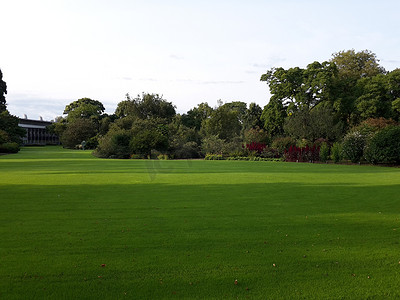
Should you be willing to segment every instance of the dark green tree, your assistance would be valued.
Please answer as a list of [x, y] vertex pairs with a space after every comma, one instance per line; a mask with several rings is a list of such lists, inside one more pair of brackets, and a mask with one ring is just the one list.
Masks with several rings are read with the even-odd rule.
[[221, 105], [216, 109], [212, 111], [210, 118], [203, 120], [201, 132], [202, 131], [203, 135], [208, 136], [213, 135], [218, 136], [218, 138], [226, 141], [230, 141], [234, 138], [240, 135], [241, 129], [242, 127], [239, 118], [239, 113], [237, 110], [229, 108], [229, 105]]
[[131, 132], [132, 137], [129, 144], [131, 153], [136, 154], [141, 154], [147, 157], [151, 155], [151, 150], [155, 150], [163, 152], [168, 150], [169, 144], [169, 134], [167, 125], [163, 121], [163, 119], [151, 118], [147, 119], [136, 119], [132, 125]]
[[82, 98], [73, 102], [66, 106], [63, 113], [68, 115], [67, 118], [70, 121], [79, 118], [93, 118], [98, 119], [104, 113], [105, 109], [102, 103], [96, 100], [93, 100], [89, 98]]
[[18, 118], [10, 114], [6, 107], [6, 103], [5, 94], [7, 94], [7, 86], [3, 79], [3, 75], [0, 69], [0, 152], [19, 152], [19, 147], [22, 141], [22, 137], [26, 134], [25, 130], [18, 126], [19, 121]]
[[168, 102], [164, 99], [160, 95], [156, 94], [143, 93], [142, 96], [138, 95], [137, 98], [132, 99], [127, 93], [126, 99], [118, 104], [115, 114], [120, 118], [128, 116], [141, 119], [161, 118], [170, 121], [176, 114], [174, 105], [170, 102]]
[[342, 51], [333, 54], [330, 62], [336, 65], [338, 71], [333, 90], [334, 108], [339, 114], [343, 122], [350, 126], [356, 124], [360, 121], [359, 114], [357, 111], [357, 100], [362, 94], [357, 83], [361, 78], [370, 78], [379, 74], [385, 74], [386, 72], [384, 68], [379, 65], [379, 61], [374, 53], [368, 50], [357, 52], [354, 50]]
[[7, 93], [7, 87], [6, 82], [4, 82], [3, 78], [3, 74], [0, 68], [0, 112], [5, 111], [6, 109], [6, 101], [5, 96]]
[[68, 123], [65, 130], [60, 138], [63, 147], [70, 148], [74, 148], [78, 145], [84, 141], [88, 142], [87, 141], [96, 135], [97, 131], [96, 125], [89, 119], [82, 118], [78, 118], [73, 121]]
[[254, 129], [257, 128], [262, 128], [263, 126], [263, 122], [261, 121], [261, 117], [263, 110], [258, 104], [254, 103], [250, 103], [249, 107], [246, 111], [243, 120], [243, 130], [248, 130], [252, 128]]
[[262, 112], [261, 119], [263, 126], [271, 138], [282, 135], [284, 131], [283, 128], [284, 122], [286, 115], [286, 110], [284, 106], [281, 101], [272, 98], [269, 102], [264, 108]]
[[182, 117], [181, 121], [184, 126], [191, 128], [195, 128], [196, 130], [200, 130], [202, 122], [210, 117], [213, 110], [206, 102], [200, 104], [196, 107], [188, 111], [187, 113], [182, 115]]

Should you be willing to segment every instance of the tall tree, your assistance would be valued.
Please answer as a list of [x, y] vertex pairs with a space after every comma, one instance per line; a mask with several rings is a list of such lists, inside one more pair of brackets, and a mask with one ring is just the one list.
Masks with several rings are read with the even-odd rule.
[[282, 68], [273, 68], [261, 76], [261, 81], [266, 81], [269, 86], [271, 95], [272, 95], [271, 100], [276, 101], [274, 100], [280, 101], [283, 105], [297, 108], [301, 108], [305, 107], [309, 109], [324, 101], [330, 101], [332, 98], [332, 93], [334, 78], [336, 76], [337, 70], [334, 64], [329, 62], [315, 62], [308, 65], [306, 69], [298, 68], [300, 67], [290, 68], [286, 70]]
[[0, 68], [0, 112], [5, 111], [6, 109], [6, 103], [5, 94], [7, 94], [7, 87], [6, 82], [4, 82], [3, 78], [3, 74]]
[[330, 61], [336, 65], [338, 71], [337, 75], [337, 79], [335, 83], [334, 96], [334, 108], [340, 115], [342, 120], [346, 123], [350, 125], [356, 124], [359, 120], [358, 115], [353, 113], [358, 109], [356, 107], [358, 103], [356, 103], [357, 98], [361, 96], [357, 83], [360, 79], [373, 77], [379, 74], [385, 74], [386, 72], [384, 68], [380, 66], [376, 54], [368, 50], [357, 52], [354, 50], [342, 51], [333, 54]]
[[118, 104], [115, 114], [120, 118], [128, 116], [141, 119], [159, 118], [166, 119], [170, 121], [176, 114], [175, 108], [173, 104], [169, 102], [164, 99], [160, 95], [156, 94], [143, 93], [142, 96], [138, 95], [137, 98], [132, 99], [127, 93], [126, 99]]
[[82, 98], [78, 100], [71, 103], [65, 107], [64, 114], [68, 115], [67, 119], [72, 120], [72, 119], [83, 118], [91, 118], [89, 117], [99, 118], [102, 113], [104, 113], [105, 109], [102, 103], [96, 100], [93, 100], [89, 98]]
[[263, 126], [270, 136], [271, 137], [275, 137], [283, 134], [283, 129], [284, 121], [286, 116], [286, 112], [285, 108], [282, 103], [282, 102], [275, 99], [271, 99], [267, 105], [264, 108], [262, 112], [261, 119], [264, 123]]

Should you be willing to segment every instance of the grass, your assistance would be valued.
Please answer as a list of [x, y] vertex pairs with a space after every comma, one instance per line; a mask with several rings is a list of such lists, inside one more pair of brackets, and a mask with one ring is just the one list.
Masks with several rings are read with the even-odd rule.
[[400, 169], [363, 166], [234, 161], [177, 161], [103, 160], [92, 157], [89, 151], [71, 151], [56, 147], [23, 148], [19, 154], [0, 156], [0, 299], [233, 299], [336, 299], [399, 298], [398, 279], [400, 275], [400, 215]]

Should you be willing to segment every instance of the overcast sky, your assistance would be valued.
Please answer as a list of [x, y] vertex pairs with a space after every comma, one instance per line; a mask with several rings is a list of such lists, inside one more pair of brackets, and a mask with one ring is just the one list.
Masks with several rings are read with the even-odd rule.
[[11, 113], [21, 117], [26, 113], [30, 119], [42, 118], [49, 120], [61, 115], [65, 106], [73, 101], [86, 97], [101, 101], [109, 114], [114, 112], [118, 102], [124, 100], [126, 92], [133, 96], [143, 92], [158, 93], [176, 106], [179, 113], [184, 113], [203, 101], [214, 107], [220, 98], [223, 102], [237, 101], [255, 102], [263, 107], [269, 100], [268, 86], [259, 80], [261, 75], [273, 67], [303, 67], [316, 60], [322, 62], [331, 58], [332, 53], [352, 49], [358, 51], [368, 49], [376, 54], [382, 66], [390, 71], [400, 66], [400, 27], [398, 23], [400, 0], [366, 0], [258, 0], [204, 0], [200, 1], [156, 0], [34, 0], [0, 0], [0, 67], [8, 87], [7, 104]]

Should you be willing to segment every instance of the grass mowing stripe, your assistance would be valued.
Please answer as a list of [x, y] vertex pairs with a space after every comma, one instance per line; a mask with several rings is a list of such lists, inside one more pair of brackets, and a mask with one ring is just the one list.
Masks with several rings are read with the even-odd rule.
[[391, 168], [285, 163], [229, 161], [161, 161], [103, 160], [92, 157], [89, 151], [71, 151], [55, 147], [33, 147], [23, 149], [19, 154], [0, 157], [0, 233], [2, 240], [0, 247], [0, 298], [11, 299], [69, 299], [74, 298], [97, 299], [160, 299], [164, 298], [213, 299], [237, 298], [274, 299], [396, 298], [400, 296], [397, 287], [399, 272], [399, 195], [400, 169]]

